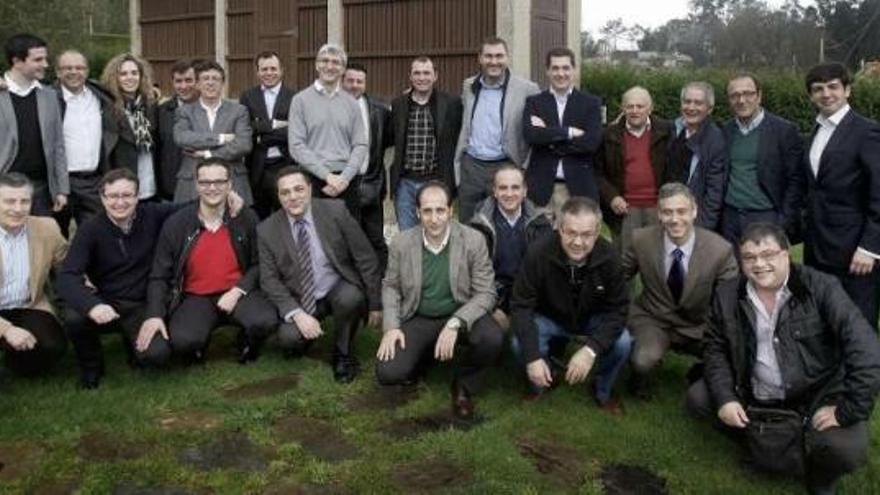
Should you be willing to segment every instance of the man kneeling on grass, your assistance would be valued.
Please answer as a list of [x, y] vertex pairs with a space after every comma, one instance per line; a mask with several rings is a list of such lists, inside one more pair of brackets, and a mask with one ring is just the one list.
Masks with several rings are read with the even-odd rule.
[[[602, 409], [614, 415], [622, 414], [622, 407], [611, 395], [616, 376], [629, 357], [632, 341], [624, 326], [628, 299], [617, 253], [610, 243], [600, 237], [601, 215], [597, 202], [583, 197], [572, 197], [563, 204], [557, 223], [558, 233], [547, 237], [530, 247], [514, 285], [511, 303], [513, 329], [516, 336], [513, 342], [514, 350], [525, 364], [532, 391], [529, 398], [536, 398], [561, 378], [563, 367], [565, 379], [572, 385], [584, 381], [598, 358], [601, 363], [597, 371], [593, 388], [594, 399]], [[566, 365], [557, 363], [570, 339], [581, 345]]]
[[[259, 270], [256, 239], [257, 216], [251, 209], [245, 209], [233, 219], [227, 210], [227, 199], [232, 187], [232, 168], [229, 163], [215, 159], [207, 159], [196, 166], [195, 176], [199, 202], [183, 208], [166, 221], [160, 234], [148, 286], [146, 314], [148, 318], [142, 325], [135, 346], [140, 353], [149, 347], [154, 338], [163, 338], [169, 341], [173, 353], [181, 356], [189, 363], [201, 363], [212, 330], [226, 321], [243, 327], [240, 342], [239, 362], [243, 364], [257, 359], [262, 342], [278, 323], [274, 308], [258, 288]], [[168, 317], [168, 328], [163, 320]]]
[[868, 424], [880, 383], [880, 344], [872, 329], [834, 277], [791, 262], [788, 241], [780, 226], [756, 222], [745, 229], [739, 245], [744, 277], [724, 282], [717, 290], [711, 310], [705, 346], [705, 378], [690, 387], [687, 400], [688, 409], [695, 415], [707, 417], [716, 412], [725, 429], [744, 437], [753, 464], [758, 468], [788, 475], [805, 475], [810, 493], [832, 494], [838, 478], [866, 463], [869, 437]]

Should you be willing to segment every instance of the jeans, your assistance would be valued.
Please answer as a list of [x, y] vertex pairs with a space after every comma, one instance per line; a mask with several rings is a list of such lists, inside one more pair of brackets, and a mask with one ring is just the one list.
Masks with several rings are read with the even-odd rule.
[[[604, 404], [610, 399], [612, 390], [619, 372], [628, 360], [633, 341], [628, 331], [625, 328], [610, 349], [601, 355], [597, 355], [598, 365], [595, 369], [595, 398], [600, 404]], [[574, 334], [568, 332], [560, 325], [549, 318], [535, 313], [534, 320], [538, 333], [539, 350], [543, 358], [548, 361], [552, 341], [560, 341], [567, 342], [577, 335], [589, 335], [597, 329], [601, 321], [601, 317], [591, 317], [580, 333]], [[514, 337], [511, 343], [515, 355], [522, 361], [522, 350], [518, 340]]]
[[423, 184], [418, 181], [401, 177], [395, 195], [395, 209], [399, 231], [403, 231], [419, 225], [419, 221], [417, 215], [418, 206], [417, 201], [417, 192]]

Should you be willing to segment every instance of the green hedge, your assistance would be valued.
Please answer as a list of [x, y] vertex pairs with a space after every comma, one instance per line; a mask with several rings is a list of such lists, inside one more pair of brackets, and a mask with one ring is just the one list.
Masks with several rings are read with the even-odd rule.
[[[712, 116], [720, 122], [731, 117], [725, 94], [726, 82], [737, 72], [730, 69], [693, 69], [664, 70], [636, 68], [625, 66], [585, 66], [582, 75], [582, 86], [602, 98], [607, 108], [608, 121], [614, 119], [620, 111], [620, 97], [626, 89], [635, 85], [643, 86], [651, 92], [654, 100], [654, 114], [668, 118], [673, 118], [679, 115], [679, 96], [681, 87], [688, 81], [702, 80], [713, 84], [716, 94], [716, 105]], [[763, 87], [763, 105], [769, 110], [798, 123], [802, 132], [809, 133], [814, 124], [815, 113], [804, 89], [804, 74], [790, 71], [774, 71], [764, 70], [755, 72]], [[860, 113], [875, 119], [880, 118], [880, 80], [866, 77], [857, 79], [850, 102]]]

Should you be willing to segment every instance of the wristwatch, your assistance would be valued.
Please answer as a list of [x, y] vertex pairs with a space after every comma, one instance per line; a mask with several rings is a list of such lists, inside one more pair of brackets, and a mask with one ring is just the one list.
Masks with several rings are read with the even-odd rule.
[[457, 331], [461, 329], [463, 323], [461, 319], [457, 317], [453, 316], [447, 322], [445, 326], [453, 330]]

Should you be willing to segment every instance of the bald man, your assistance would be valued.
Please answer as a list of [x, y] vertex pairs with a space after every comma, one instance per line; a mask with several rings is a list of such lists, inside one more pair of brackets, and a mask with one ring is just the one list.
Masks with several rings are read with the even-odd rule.
[[652, 116], [653, 102], [650, 93], [644, 88], [636, 86], [629, 89], [623, 94], [621, 103], [622, 115], [605, 129], [602, 143], [597, 160], [597, 176], [604, 219], [613, 232], [617, 247], [624, 253], [631, 239], [633, 230], [640, 227], [657, 224], [657, 195], [667, 167], [667, 148], [673, 132], [671, 122]]

